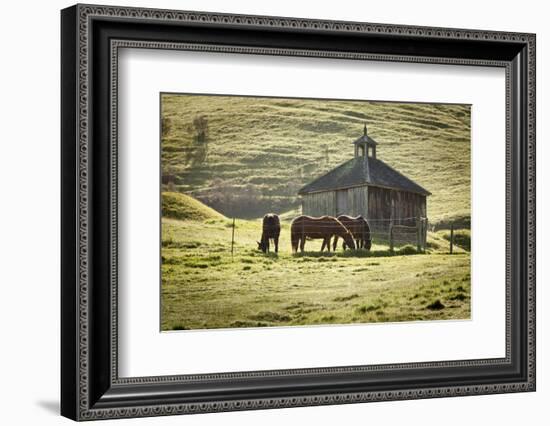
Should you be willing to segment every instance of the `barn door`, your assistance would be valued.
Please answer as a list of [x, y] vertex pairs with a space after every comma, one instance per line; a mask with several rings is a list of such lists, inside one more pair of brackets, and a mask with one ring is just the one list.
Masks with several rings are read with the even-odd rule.
[[338, 190], [336, 193], [336, 215], [347, 214], [348, 214], [348, 195], [347, 190]]

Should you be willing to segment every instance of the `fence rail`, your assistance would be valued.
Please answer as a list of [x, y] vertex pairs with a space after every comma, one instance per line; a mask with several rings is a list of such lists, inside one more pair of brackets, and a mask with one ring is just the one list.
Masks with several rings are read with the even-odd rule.
[[[409, 234], [414, 235], [414, 238], [418, 252], [425, 252], [427, 240], [428, 218], [424, 217], [419, 217], [414, 219], [415, 221], [415, 226], [411, 226], [398, 224], [394, 224], [392, 218], [390, 220], [388, 236], [390, 251], [394, 251], [394, 246], [396, 241], [403, 241], [404, 237], [395, 237], [400, 234]], [[413, 238], [404, 238], [409, 242], [413, 243]]]
[[[409, 217], [405, 218], [398, 218], [397, 221], [401, 222], [407, 220], [411, 221], [414, 220], [415, 225], [403, 225], [399, 223], [396, 224], [394, 219], [370, 219], [367, 223], [376, 222], [386, 222], [389, 224], [387, 233], [378, 229], [371, 227], [370, 235], [372, 239], [387, 241], [389, 246], [390, 251], [394, 251], [395, 246], [407, 243], [410, 244], [415, 244], [418, 252], [425, 252], [427, 245], [427, 234], [429, 226], [429, 222], [427, 217]], [[231, 247], [231, 255], [233, 258], [235, 239], [235, 218], [232, 218]], [[451, 224], [450, 228], [449, 251], [453, 255], [454, 239], [454, 224]], [[334, 225], [326, 225], [320, 224], [315, 227], [334, 228]]]

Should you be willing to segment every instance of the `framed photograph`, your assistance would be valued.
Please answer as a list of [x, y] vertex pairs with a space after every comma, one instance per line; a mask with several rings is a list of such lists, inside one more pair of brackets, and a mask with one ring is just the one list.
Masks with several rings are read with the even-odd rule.
[[62, 85], [62, 370], [61, 413], [74, 420], [151, 416], [529, 391], [535, 391], [535, 34], [84, 5], [77, 5], [61, 11]]

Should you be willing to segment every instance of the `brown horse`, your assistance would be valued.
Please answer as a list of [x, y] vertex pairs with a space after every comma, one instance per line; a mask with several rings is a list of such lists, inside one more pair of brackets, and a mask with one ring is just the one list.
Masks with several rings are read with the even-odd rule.
[[330, 252], [330, 240], [332, 236], [342, 237], [350, 249], [355, 249], [355, 245], [352, 234], [348, 230], [340, 221], [333, 217], [329, 216], [316, 217], [302, 216], [295, 217], [291, 224], [291, 243], [293, 253], [297, 252], [299, 246], [302, 253], [305, 245], [306, 238], [313, 239], [323, 239], [321, 250], [322, 252], [326, 246]]
[[278, 251], [278, 245], [280, 233], [280, 221], [278, 215], [272, 213], [268, 213], [263, 217], [262, 228], [262, 233], [261, 240], [258, 244], [258, 248], [265, 253], [269, 252], [270, 244], [270, 239], [272, 239], [274, 243], [276, 254]]
[[[369, 224], [363, 216], [352, 217], [345, 215], [341, 215], [336, 218], [349, 230], [356, 242], [356, 248], [365, 248], [366, 250], [370, 250], [372, 244]], [[338, 236], [334, 236], [333, 250], [336, 250], [338, 240]], [[347, 244], [344, 240], [343, 249], [345, 249]]]

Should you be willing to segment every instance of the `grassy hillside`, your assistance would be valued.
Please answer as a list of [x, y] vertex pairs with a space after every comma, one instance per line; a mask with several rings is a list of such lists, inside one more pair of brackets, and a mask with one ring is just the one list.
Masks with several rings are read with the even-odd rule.
[[224, 219], [224, 216], [218, 212], [195, 199], [187, 195], [174, 192], [162, 192], [162, 216], [164, 217], [182, 220], [186, 220], [202, 221], [210, 219]]
[[[297, 189], [353, 156], [352, 141], [361, 135], [365, 121], [371, 136], [379, 142], [377, 157], [414, 180], [433, 193], [428, 199], [428, 214], [432, 222], [470, 217], [470, 107], [462, 105], [402, 104], [383, 102], [335, 101], [215, 96], [174, 95], [164, 94], [162, 98], [162, 175], [171, 176], [168, 189], [189, 193], [228, 216], [259, 217], [270, 210], [279, 214], [298, 207]], [[196, 117], [207, 121], [208, 134], [202, 139], [197, 136]]]

